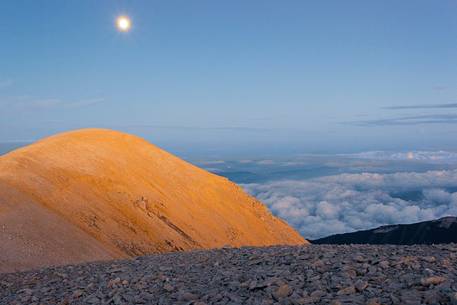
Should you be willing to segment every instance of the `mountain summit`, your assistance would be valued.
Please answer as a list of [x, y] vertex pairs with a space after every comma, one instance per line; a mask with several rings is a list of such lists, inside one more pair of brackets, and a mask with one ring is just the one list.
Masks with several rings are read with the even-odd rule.
[[273, 216], [263, 204], [247, 194], [239, 187], [225, 178], [209, 173], [174, 156], [138, 137], [115, 131], [99, 129], [85, 129], [65, 133], [50, 137], [0, 157], [0, 271], [13, 271], [52, 265], [137, 256], [145, 254], [229, 246], [262, 246], [280, 244], [294, 245], [308, 243], [298, 233], [281, 220]]

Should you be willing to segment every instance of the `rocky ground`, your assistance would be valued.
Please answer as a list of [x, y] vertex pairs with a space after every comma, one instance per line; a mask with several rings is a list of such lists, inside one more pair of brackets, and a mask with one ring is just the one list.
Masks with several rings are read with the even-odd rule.
[[457, 244], [430, 246], [345, 246], [315, 245], [307, 247], [281, 247], [226, 249], [148, 256], [130, 260], [105, 262], [50, 268], [30, 272], [10, 274], [0, 274], [0, 304], [7, 304], [220, 304], [393, 304], [457, 304]]

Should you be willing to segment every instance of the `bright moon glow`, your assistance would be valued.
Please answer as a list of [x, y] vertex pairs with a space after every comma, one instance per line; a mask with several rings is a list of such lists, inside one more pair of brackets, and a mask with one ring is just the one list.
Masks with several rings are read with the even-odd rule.
[[129, 17], [125, 16], [119, 16], [116, 20], [116, 25], [119, 30], [123, 32], [126, 32], [130, 30], [131, 26], [131, 21]]

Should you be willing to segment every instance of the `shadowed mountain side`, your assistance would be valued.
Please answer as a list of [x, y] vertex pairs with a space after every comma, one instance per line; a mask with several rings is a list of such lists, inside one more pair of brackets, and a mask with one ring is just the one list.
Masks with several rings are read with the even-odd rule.
[[411, 224], [406, 224], [382, 226], [378, 228], [374, 229], [342, 234], [338, 234], [311, 241], [314, 244], [391, 244], [402, 245], [425, 244], [434, 244], [457, 243], [457, 217], [445, 217], [437, 220], [428, 221]]
[[298, 233], [281, 220], [272, 216], [265, 206], [227, 179], [207, 172], [180, 159], [137, 137], [110, 130], [86, 129], [61, 134], [48, 138], [0, 157], [0, 219], [2, 224], [0, 239], [0, 271], [20, 270], [50, 265], [135, 256], [146, 254], [225, 246], [262, 246], [278, 244], [300, 244], [307, 243]]

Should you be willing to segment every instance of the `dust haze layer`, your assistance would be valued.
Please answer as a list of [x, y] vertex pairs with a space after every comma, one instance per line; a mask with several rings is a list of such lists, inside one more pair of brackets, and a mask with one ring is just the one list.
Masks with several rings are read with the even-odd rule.
[[263, 246], [279, 244], [295, 245], [308, 243], [297, 232], [281, 220], [273, 216], [263, 204], [247, 194], [239, 187], [225, 178], [212, 174], [186, 162], [137, 137], [111, 130], [97, 129], [85, 129], [65, 133], [50, 137], [0, 157], [0, 272], [22, 270], [46, 266], [135, 256], [139, 255], [204, 248], [217, 248], [225, 245], [236, 246]]

